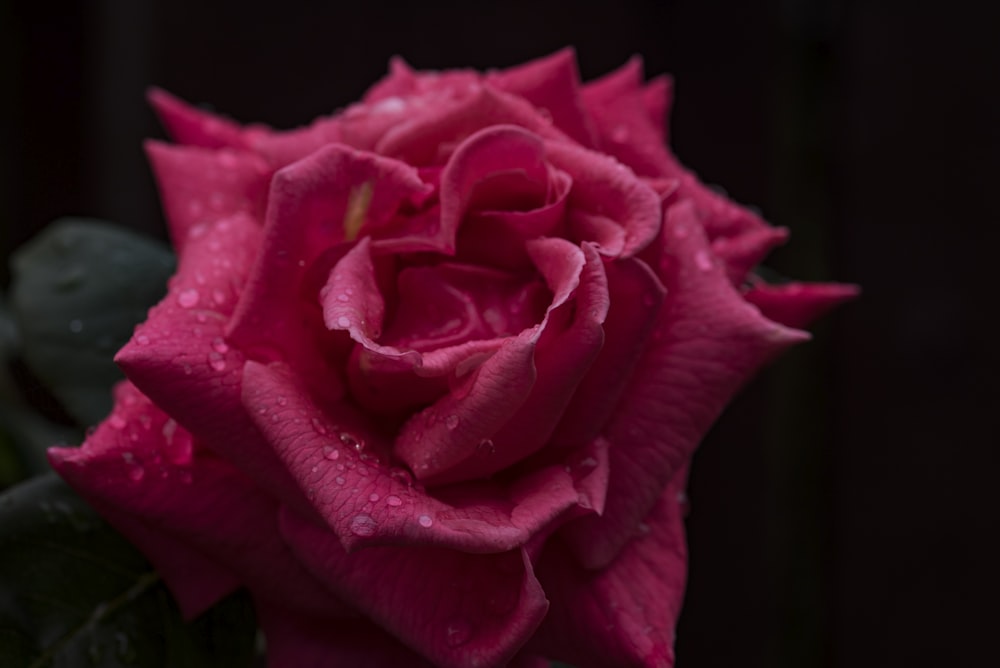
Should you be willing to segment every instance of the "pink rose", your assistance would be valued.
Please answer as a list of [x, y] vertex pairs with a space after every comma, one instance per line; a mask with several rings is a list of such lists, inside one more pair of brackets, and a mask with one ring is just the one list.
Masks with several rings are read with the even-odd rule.
[[238, 126], [154, 90], [151, 101], [179, 145], [148, 143], [180, 265], [167, 295], [116, 358], [129, 380], [117, 388], [115, 410], [80, 447], [50, 450], [53, 467], [153, 561], [190, 617], [241, 586], [252, 591], [271, 666], [531, 666], [555, 658], [583, 666], [670, 666], [686, 566], [681, 499], [691, 452], [736, 390], [765, 362], [808, 335], [794, 328], [854, 293], [851, 287], [827, 285], [766, 286], [749, 272], [787, 234], [703, 186], [664, 146], [671, 80], [661, 77], [644, 84], [638, 59], [598, 81], [580, 86], [572, 51], [501, 72], [414, 72], [399, 60], [359, 104], [293, 132]]

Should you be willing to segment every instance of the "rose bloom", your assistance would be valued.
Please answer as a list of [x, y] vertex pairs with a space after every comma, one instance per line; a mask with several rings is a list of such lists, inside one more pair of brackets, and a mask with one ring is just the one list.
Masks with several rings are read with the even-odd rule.
[[415, 72], [401, 61], [355, 105], [292, 132], [237, 125], [154, 90], [151, 101], [177, 144], [147, 144], [180, 263], [168, 293], [115, 358], [129, 379], [116, 387], [114, 412], [77, 448], [53, 448], [49, 458], [59, 473], [150, 558], [190, 619], [242, 586], [251, 591], [272, 667], [345, 666], [540, 666], [554, 658], [582, 666], [670, 666], [686, 571], [682, 494], [691, 453], [732, 396], [764, 362], [808, 335], [797, 328], [855, 291], [846, 285], [765, 285], [751, 270], [787, 233], [706, 187], [667, 150], [665, 127], [673, 87], [666, 76], [644, 82], [639, 59], [596, 81], [581, 86], [572, 50], [498, 72]]

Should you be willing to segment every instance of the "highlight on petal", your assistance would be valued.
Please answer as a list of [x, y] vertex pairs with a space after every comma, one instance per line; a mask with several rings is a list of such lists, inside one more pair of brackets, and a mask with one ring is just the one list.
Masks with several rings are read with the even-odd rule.
[[659, 242], [664, 250], [655, 268], [667, 291], [651, 339], [636, 367], [634, 374], [603, 434], [610, 441], [611, 473], [607, 503], [603, 517], [583, 517], [567, 527], [564, 537], [587, 568], [600, 568], [609, 564], [631, 537], [631, 529], [646, 516], [669, 481], [686, 464], [692, 452], [734, 393], [763, 365], [788, 346], [807, 339], [809, 334], [768, 321], [733, 287], [721, 265], [712, 261], [707, 241], [689, 202], [669, 208]]
[[281, 532], [306, 566], [339, 596], [348, 601], [402, 641], [441, 668], [504, 665], [527, 642], [545, 615], [548, 603], [523, 550], [477, 555], [433, 547], [372, 547], [349, 555], [326, 528], [286, 511], [282, 516]]

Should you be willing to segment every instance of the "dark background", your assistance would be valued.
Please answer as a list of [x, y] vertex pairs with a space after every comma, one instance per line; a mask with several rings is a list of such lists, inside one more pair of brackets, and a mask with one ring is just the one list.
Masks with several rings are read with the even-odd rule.
[[290, 128], [353, 101], [385, 71], [389, 56], [399, 53], [417, 68], [504, 67], [574, 44], [585, 80], [615, 68], [635, 52], [644, 55], [648, 74], [674, 73], [677, 97], [671, 124], [675, 152], [708, 182], [723, 184], [733, 198], [759, 207], [771, 222], [792, 228], [792, 242], [772, 255], [770, 267], [801, 279], [859, 282], [865, 295], [818, 325], [815, 339], [770, 369], [736, 401], [697, 454], [690, 492], [691, 579], [678, 636], [679, 667], [761, 667], [974, 666], [996, 654], [998, 558], [990, 540], [1000, 534], [996, 416], [1000, 413], [995, 325], [1000, 171], [1000, 22], [991, 11], [942, 2], [703, 0], [593, 4], [509, 1], [487, 8], [471, 2], [386, 4], [167, 0], [102, 0], [86, 3], [0, 2], [0, 85], [0, 251], [5, 255], [52, 219], [69, 213], [106, 218], [161, 237], [165, 228], [139, 141], [162, 135], [142, 96], [151, 83], [245, 121]]

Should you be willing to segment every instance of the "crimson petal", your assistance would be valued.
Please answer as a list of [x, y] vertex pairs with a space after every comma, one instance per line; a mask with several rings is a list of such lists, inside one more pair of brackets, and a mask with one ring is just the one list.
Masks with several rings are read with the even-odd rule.
[[566, 537], [585, 566], [596, 569], [608, 565], [630, 538], [633, 527], [647, 515], [667, 482], [685, 465], [696, 446], [734, 393], [764, 364], [789, 345], [808, 339], [808, 333], [787, 328], [764, 318], [756, 308], [746, 302], [729, 281], [721, 265], [712, 263], [709, 246], [690, 203], [683, 203], [668, 209], [660, 242], [664, 250], [658, 270], [668, 292], [650, 343], [640, 360], [632, 381], [604, 432], [611, 444], [611, 476], [607, 504], [603, 517], [583, 517], [567, 528]]

